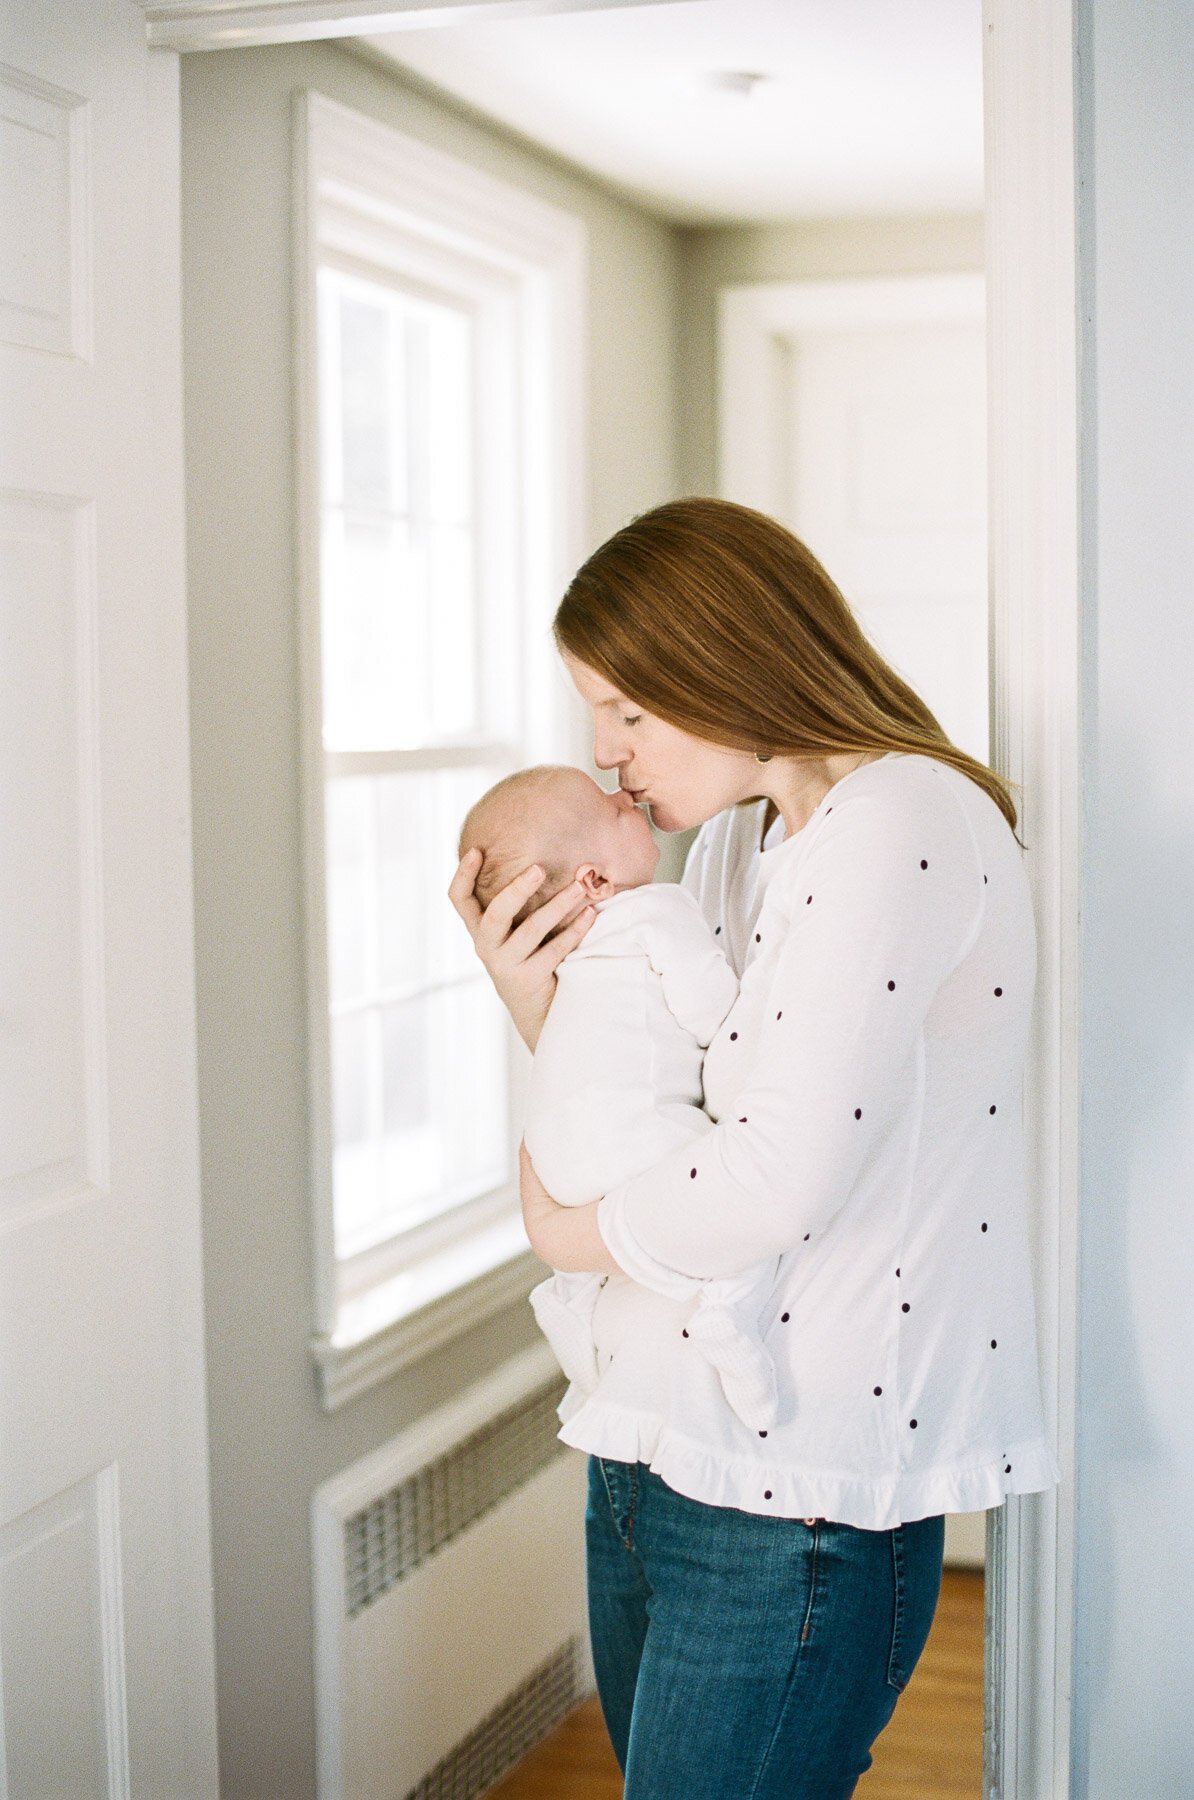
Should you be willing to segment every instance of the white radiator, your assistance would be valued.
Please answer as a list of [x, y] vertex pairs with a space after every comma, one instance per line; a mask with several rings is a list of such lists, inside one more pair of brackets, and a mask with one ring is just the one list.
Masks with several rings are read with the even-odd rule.
[[312, 1504], [319, 1800], [475, 1800], [592, 1688], [585, 1622], [583, 1532], [584, 1458], [557, 1443], [555, 1409], [564, 1384], [547, 1346], [539, 1344], [316, 1491]]

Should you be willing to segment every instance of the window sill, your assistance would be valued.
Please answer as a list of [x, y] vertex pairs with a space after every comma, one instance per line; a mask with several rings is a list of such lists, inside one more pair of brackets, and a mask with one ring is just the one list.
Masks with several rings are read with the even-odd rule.
[[331, 1412], [504, 1308], [524, 1301], [545, 1268], [529, 1247], [520, 1217], [515, 1214], [457, 1241], [340, 1307], [335, 1332], [311, 1338], [323, 1408]]

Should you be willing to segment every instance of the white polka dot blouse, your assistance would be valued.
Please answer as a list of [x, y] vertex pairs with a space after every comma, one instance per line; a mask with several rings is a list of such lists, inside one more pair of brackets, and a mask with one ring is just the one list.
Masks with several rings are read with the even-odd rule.
[[[1058, 1469], [1042, 1426], [1027, 1218], [1020, 1094], [1035, 966], [1033, 921], [1021, 850], [997, 807], [975, 783], [931, 758], [890, 754], [837, 782], [802, 830], [785, 840], [779, 819], [760, 849], [764, 802], [731, 809], [706, 823], [692, 847], [684, 879], [740, 978], [740, 994], [705, 1054], [705, 1104], [716, 1128], [605, 1195], [598, 1210], [599, 1228], [618, 1263], [644, 1290], [642, 1306], [591, 1395], [569, 1392], [561, 1409], [564, 1440], [601, 1456], [647, 1463], [678, 1491], [709, 1503], [777, 1516], [822, 1517], [876, 1530], [941, 1512], [979, 1510], [1056, 1483]], [[675, 1274], [710, 1278], [738, 1273], [772, 1256], [779, 1267], [761, 1327], [779, 1374], [779, 1413], [767, 1431], [752, 1431], [729, 1409], [715, 1374], [685, 1338], [674, 1300]]]

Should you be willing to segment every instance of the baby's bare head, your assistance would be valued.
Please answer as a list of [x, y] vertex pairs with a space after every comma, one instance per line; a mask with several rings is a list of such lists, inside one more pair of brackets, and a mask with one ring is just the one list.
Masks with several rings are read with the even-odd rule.
[[532, 863], [543, 867], [545, 878], [541, 886], [522, 907], [513, 922], [518, 923], [573, 881], [579, 866], [593, 853], [593, 841], [605, 796], [595, 781], [581, 770], [563, 765], [540, 765], [508, 775], [480, 797], [467, 814], [460, 833], [458, 853], [461, 858], [474, 847], [482, 850], [483, 861], [474, 884], [474, 894], [484, 909], [496, 894]]

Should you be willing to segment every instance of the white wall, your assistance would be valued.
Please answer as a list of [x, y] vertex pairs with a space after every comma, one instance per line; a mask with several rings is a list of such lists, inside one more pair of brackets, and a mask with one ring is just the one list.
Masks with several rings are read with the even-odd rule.
[[1083, 1061], [1083, 1159], [1078, 1496], [1078, 1612], [1075, 1675], [1076, 1794], [1084, 1800], [1174, 1800], [1194, 1794], [1194, 1296], [1194, 775], [1191, 768], [1194, 673], [1194, 253], [1191, 248], [1191, 197], [1194, 193], [1194, 10], [1188, 0], [1082, 0], [1080, 57], [1083, 316], [1085, 597], [1088, 619]]
[[290, 208], [292, 94], [308, 84], [579, 213], [588, 227], [590, 256], [589, 529], [594, 544], [637, 511], [675, 494], [673, 394], [677, 303], [677, 234], [532, 150], [412, 90], [335, 44], [317, 43], [185, 56], [182, 66], [183, 283], [198, 1024], [218, 1680], [223, 1800], [309, 1800], [315, 1788], [308, 1499], [316, 1485], [531, 1341], [536, 1334], [529, 1308], [521, 1304], [330, 1417], [319, 1409], [307, 1345], [312, 1309], [307, 1142], [293, 494]]

